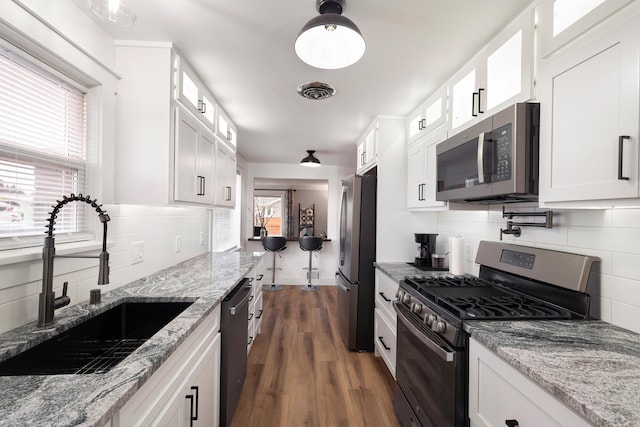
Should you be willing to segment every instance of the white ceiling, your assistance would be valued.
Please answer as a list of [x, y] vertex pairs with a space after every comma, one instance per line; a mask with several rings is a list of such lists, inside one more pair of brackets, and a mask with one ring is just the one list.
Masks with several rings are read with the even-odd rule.
[[[305, 150], [314, 148], [321, 163], [355, 168], [356, 141], [377, 115], [405, 116], [442, 84], [457, 69], [533, 0], [348, 0], [343, 14], [358, 25], [367, 43], [367, 50], [359, 62], [342, 70], [320, 70], [303, 63], [294, 52], [294, 41], [301, 27], [317, 13], [314, 0], [133, 0], [138, 20], [133, 28], [118, 28], [95, 18], [96, 22], [115, 39], [170, 41], [180, 50], [238, 127], [238, 151], [249, 162], [276, 163], [298, 163], [306, 154]], [[326, 82], [336, 87], [336, 95], [326, 100], [312, 101], [300, 97], [295, 90], [299, 84], [314, 81]]]

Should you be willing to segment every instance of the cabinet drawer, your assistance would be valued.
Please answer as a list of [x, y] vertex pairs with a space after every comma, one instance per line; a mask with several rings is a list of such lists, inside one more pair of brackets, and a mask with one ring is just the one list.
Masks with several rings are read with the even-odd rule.
[[377, 309], [375, 311], [375, 337], [376, 353], [382, 357], [395, 380], [396, 360], [396, 329], [387, 321], [386, 317], [381, 310]]
[[393, 301], [396, 297], [396, 295], [399, 285], [396, 281], [380, 271], [376, 270], [375, 278], [376, 296], [376, 308], [383, 310], [389, 320], [394, 324], [396, 323], [396, 313], [393, 307]]
[[519, 426], [524, 427], [544, 426], [552, 427], [570, 426], [574, 427], [591, 426], [588, 422], [550, 394], [486, 348], [472, 339], [470, 343], [469, 358], [469, 416], [472, 426], [479, 427], [504, 426], [506, 420], [517, 420]]

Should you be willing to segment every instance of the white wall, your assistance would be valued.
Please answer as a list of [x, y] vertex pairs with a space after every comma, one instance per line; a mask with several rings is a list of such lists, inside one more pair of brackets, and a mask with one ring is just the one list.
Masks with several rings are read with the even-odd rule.
[[[107, 204], [113, 201], [113, 172], [118, 166], [113, 164], [114, 111], [117, 82], [113, 69], [115, 51], [111, 40], [70, 0], [23, 0], [23, 4], [33, 9], [35, 15], [8, 0], [2, 3], [2, 19], [28, 37], [70, 63], [98, 85], [99, 109], [90, 112], [97, 140], [89, 167], [89, 174], [92, 181], [90, 194], [95, 195], [110, 215], [111, 220], [108, 224], [110, 246], [111, 284], [100, 288], [106, 291], [207, 251], [208, 239], [201, 246], [199, 238], [201, 231], [208, 231], [210, 215], [206, 209], [115, 205]], [[40, 248], [34, 248], [32, 260], [16, 263], [7, 263], [8, 251], [0, 254], [0, 333], [37, 319], [38, 295], [41, 291], [42, 263], [39, 258]], [[89, 299], [89, 290], [97, 287], [97, 263], [92, 260], [56, 259], [55, 264], [54, 289], [59, 296], [63, 281], [69, 281], [69, 294], [73, 304]], [[135, 241], [144, 241], [144, 262], [131, 265], [132, 250], [130, 244]], [[179, 235], [182, 241], [182, 251], [175, 253], [175, 237]], [[38, 16], [56, 28], [56, 33], [33, 16]], [[97, 237], [101, 238], [100, 229]]]

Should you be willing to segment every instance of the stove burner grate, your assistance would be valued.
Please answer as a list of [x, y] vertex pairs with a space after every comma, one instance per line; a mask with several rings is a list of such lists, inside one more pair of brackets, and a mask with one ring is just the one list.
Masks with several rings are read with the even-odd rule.
[[452, 312], [457, 314], [462, 319], [468, 320], [473, 319], [547, 319], [571, 319], [571, 313], [566, 310], [548, 303], [521, 295], [506, 295], [504, 296], [464, 297], [449, 297], [441, 298], [440, 302], [448, 307]]

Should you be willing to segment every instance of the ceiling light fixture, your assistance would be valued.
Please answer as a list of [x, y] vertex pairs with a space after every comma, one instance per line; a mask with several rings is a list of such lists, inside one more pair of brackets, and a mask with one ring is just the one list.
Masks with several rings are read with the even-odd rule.
[[295, 42], [295, 50], [300, 59], [311, 66], [324, 69], [337, 69], [349, 66], [356, 62], [363, 56], [366, 47], [365, 42], [357, 26], [349, 19], [341, 15], [347, 0], [316, 0], [316, 8], [320, 15], [313, 18], [304, 25]]
[[317, 167], [321, 166], [321, 164], [319, 160], [314, 156], [315, 150], [306, 150], [308, 154], [306, 157], [301, 160], [300, 164], [301, 166], [312, 167]]
[[129, 27], [133, 26], [137, 18], [133, 7], [132, 0], [89, 0], [90, 8], [95, 15], [106, 21], [119, 26], [125, 27]]

